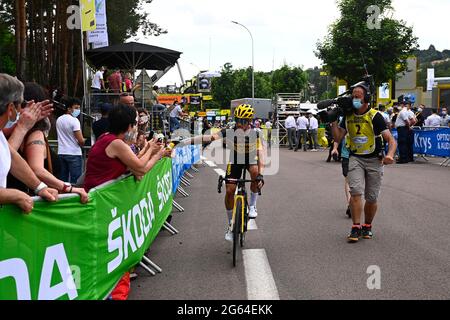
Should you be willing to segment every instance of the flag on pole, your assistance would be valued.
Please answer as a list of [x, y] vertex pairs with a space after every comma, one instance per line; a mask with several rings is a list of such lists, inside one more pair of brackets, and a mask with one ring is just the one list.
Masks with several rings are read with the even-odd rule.
[[80, 0], [81, 10], [81, 15], [82, 31], [92, 31], [96, 30], [96, 15], [95, 0]]

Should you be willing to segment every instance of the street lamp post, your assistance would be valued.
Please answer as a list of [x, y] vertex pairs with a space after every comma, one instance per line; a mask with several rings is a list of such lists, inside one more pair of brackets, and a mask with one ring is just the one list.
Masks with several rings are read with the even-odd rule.
[[247, 30], [250, 35], [252, 42], [252, 107], [255, 107], [254, 103], [255, 93], [255, 87], [254, 68], [254, 40], [252, 34], [248, 28], [242, 24], [238, 22], [234, 21], [230, 21], [233, 23], [241, 26]]

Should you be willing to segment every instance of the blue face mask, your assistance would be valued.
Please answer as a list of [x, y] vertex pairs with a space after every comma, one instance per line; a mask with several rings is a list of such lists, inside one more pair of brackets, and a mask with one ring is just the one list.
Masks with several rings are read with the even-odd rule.
[[16, 111], [16, 119], [13, 121], [8, 120], [8, 122], [5, 127], [7, 129], [11, 128], [12, 127], [18, 122], [20, 117], [20, 113]]
[[362, 106], [363, 105], [361, 101], [361, 99], [353, 99], [353, 105], [355, 109], [359, 110]]
[[81, 110], [80, 109], [76, 109], [72, 112], [72, 116], [76, 118], [81, 114]]

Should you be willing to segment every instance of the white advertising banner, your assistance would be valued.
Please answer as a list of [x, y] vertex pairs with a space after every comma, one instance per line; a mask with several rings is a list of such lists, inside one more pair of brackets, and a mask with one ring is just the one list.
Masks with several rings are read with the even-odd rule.
[[435, 79], [435, 70], [434, 68], [430, 68], [428, 69], [427, 70], [427, 91], [432, 91]]
[[106, 7], [106, 0], [95, 0], [97, 27], [95, 31], [88, 32], [88, 42], [93, 44], [93, 49], [104, 47], [109, 45], [108, 34], [107, 22]]

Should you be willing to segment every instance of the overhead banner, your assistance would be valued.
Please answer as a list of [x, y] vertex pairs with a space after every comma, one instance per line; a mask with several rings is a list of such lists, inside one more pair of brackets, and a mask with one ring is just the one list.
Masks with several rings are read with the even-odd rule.
[[88, 42], [93, 44], [93, 49], [104, 47], [109, 45], [108, 31], [107, 24], [106, 4], [106, 0], [95, 0], [95, 8], [96, 28], [95, 30], [88, 32]]
[[106, 299], [125, 272], [140, 262], [144, 254], [154, 240], [172, 210], [172, 202], [171, 159], [163, 159], [138, 183], [133, 176], [122, 179], [89, 193], [90, 200], [87, 205], [80, 204], [78, 198], [62, 199], [56, 203], [36, 202], [32, 215], [24, 215], [16, 206], [8, 205], [0, 207], [0, 300], [30, 299], [49, 300], [67, 300]]
[[81, 10], [81, 15], [82, 31], [94, 31], [96, 28], [96, 13], [95, 0], [80, 0]]
[[430, 130], [414, 130], [414, 153], [418, 154], [439, 156], [440, 157], [450, 157], [450, 129], [444, 129]]

